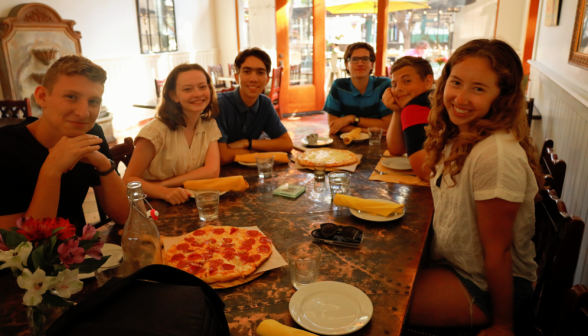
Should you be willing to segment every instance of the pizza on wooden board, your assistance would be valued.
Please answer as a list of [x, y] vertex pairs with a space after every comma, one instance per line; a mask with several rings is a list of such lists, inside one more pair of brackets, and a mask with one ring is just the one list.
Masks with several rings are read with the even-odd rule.
[[225, 282], [240, 278], [244, 278], [253, 273], [269, 258], [272, 252], [271, 246], [272, 241], [259, 231], [227, 226], [206, 226], [187, 235], [179, 242], [169, 248], [166, 252], [166, 260], [167, 264], [195, 275], [207, 283]]
[[298, 156], [298, 161], [300, 165], [305, 166], [309, 166], [311, 167], [315, 165], [315, 162], [325, 162], [326, 167], [336, 167], [349, 165], [354, 163], [358, 161], [357, 156], [353, 153], [347, 150], [331, 149], [311, 149], [306, 151]]

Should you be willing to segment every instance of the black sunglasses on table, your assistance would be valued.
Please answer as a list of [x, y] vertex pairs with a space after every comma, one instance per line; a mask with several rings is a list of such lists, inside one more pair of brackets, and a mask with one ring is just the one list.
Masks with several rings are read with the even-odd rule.
[[312, 237], [317, 240], [317, 241], [343, 245], [347, 246], [358, 247], [361, 243], [363, 239], [363, 231], [351, 226], [340, 226], [333, 223], [322, 223], [319, 229], [316, 229], [311, 232]]

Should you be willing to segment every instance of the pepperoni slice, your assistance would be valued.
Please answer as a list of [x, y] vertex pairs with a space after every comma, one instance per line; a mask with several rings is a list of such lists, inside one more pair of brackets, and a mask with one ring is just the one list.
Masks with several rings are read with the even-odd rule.
[[204, 244], [203, 244], [196, 242], [191, 242], [190, 245], [194, 247], [203, 247]]
[[210, 266], [209, 269], [209, 274], [212, 274], [217, 272], [218, 270], [218, 268], [213, 266]]
[[196, 236], [201, 236], [206, 234], [207, 233], [203, 230], [197, 230], [193, 232], [193, 235]]
[[189, 269], [188, 267], [188, 272], [192, 274], [194, 274], [201, 270], [202, 268], [202, 266], [194, 264], [190, 264]]
[[223, 264], [221, 267], [222, 270], [232, 270], [236, 267], [234, 265], [228, 264]]
[[230, 231], [230, 234], [232, 234], [238, 231], [238, 228], [232, 227]]
[[209, 263], [212, 267], [218, 267], [224, 263], [224, 261], [220, 259], [212, 259], [214, 260], [210, 260]]
[[261, 259], [261, 256], [259, 254], [255, 254], [255, 255], [250, 256], [248, 260], [248, 262], [253, 262], [257, 261]]
[[211, 239], [204, 241], [204, 244], [216, 244], [216, 240], [214, 239]]
[[244, 244], [239, 247], [240, 250], [244, 250], [247, 251], [252, 249], [252, 245]]
[[189, 261], [183, 260], [179, 262], [177, 266], [177, 267], [181, 269], [189, 265], [191, 263], [187, 262]]
[[190, 237], [186, 237], [184, 240], [188, 242], [193, 242], [195, 239], [196, 238]]
[[171, 261], [178, 261], [183, 259], [186, 257], [183, 254], [179, 253], [178, 254], [174, 254], [171, 258]]
[[204, 259], [203, 255], [196, 253], [192, 253], [194, 254], [190, 254], [187, 258], [187, 259], [192, 261], [199, 260], [204, 260]]
[[213, 254], [211, 253], [202, 253], [202, 256], [204, 260], [207, 260], [212, 258], [213, 256]]
[[270, 249], [269, 245], [260, 245], [257, 249], [258, 252], [263, 253], [267, 253], [271, 251], [271, 247]]
[[246, 253], [239, 253], [238, 256], [241, 261], [245, 262], [245, 263], [249, 261], [249, 255]]
[[251, 238], [248, 239], [243, 242], [244, 246], [245, 244], [247, 245], [251, 245], [255, 244], [256, 240], [255, 242], [255, 239]]
[[234, 248], [235, 246], [235, 244], [233, 243], [229, 243], [231, 244], [223, 244], [222, 247], [225, 248]]
[[231, 247], [224, 247], [222, 252], [232, 252], [236, 251], [235, 248]]
[[177, 251], [178, 250], [181, 251], [189, 249], [189, 245], [187, 243], [183, 243], [176, 246]]
[[262, 237], [261, 239], [260, 237], [260, 242], [263, 244], [268, 244], [272, 243], [271, 239], [270, 239], [266, 237]]
[[214, 247], [207, 247], [206, 250], [210, 253], [218, 252], [221, 249]]
[[237, 255], [233, 252], [229, 251], [230, 252], [227, 252], [223, 254], [223, 258], [230, 261], [231, 260]]
[[225, 233], [225, 229], [223, 228], [216, 228], [212, 230], [213, 233], [217, 235], [221, 235], [221, 234]]
[[183, 252], [190, 253], [194, 252], [194, 250], [192, 249], [188, 249]]
[[224, 244], [222, 245], [230, 244], [232, 242], [232, 238], [223, 238], [223, 242]]
[[256, 230], [248, 230], [246, 233], [247, 236], [250, 237], [258, 237], [260, 234], [260, 232]]

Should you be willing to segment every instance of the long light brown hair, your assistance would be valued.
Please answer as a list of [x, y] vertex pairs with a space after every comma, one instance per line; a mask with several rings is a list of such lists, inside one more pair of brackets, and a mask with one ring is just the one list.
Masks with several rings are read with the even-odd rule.
[[176, 103], [170, 96], [170, 92], [176, 90], [177, 79], [180, 73], [195, 70], [200, 71], [205, 75], [208, 88], [210, 92], [210, 102], [201, 114], [201, 118], [204, 120], [210, 120], [218, 114], [218, 105], [216, 93], [211, 81], [211, 78], [207, 72], [198, 64], [186, 64], [177, 65], [169, 74], [164, 85], [162, 92], [162, 98], [160, 103], [157, 108], [157, 118], [169, 127], [173, 131], [177, 130], [180, 125], [186, 127], [186, 121], [180, 102]]
[[[520, 59], [513, 49], [506, 43], [499, 40], [477, 39], [469, 42], [457, 49], [444, 68], [441, 77], [437, 82], [437, 88], [430, 97], [432, 106], [429, 116], [429, 126], [426, 127], [427, 137], [424, 147], [427, 154], [425, 165], [436, 175], [438, 163], [444, 162], [443, 173], [448, 174], [454, 183], [474, 145], [497, 132], [510, 132], [519, 143], [526, 153], [529, 165], [533, 171], [539, 187], [543, 186], [543, 179], [538, 162], [535, 156], [535, 148], [529, 135], [529, 130], [527, 118], [525, 111], [526, 103], [525, 96], [522, 90], [523, 69]], [[446, 84], [453, 67], [468, 57], [478, 57], [487, 60], [498, 78], [499, 95], [492, 103], [489, 111], [483, 118], [473, 121], [469, 126], [469, 133], [460, 133], [458, 127], [451, 122], [443, 99]], [[451, 151], [446, 159], [442, 151], [450, 141], [454, 141]]]

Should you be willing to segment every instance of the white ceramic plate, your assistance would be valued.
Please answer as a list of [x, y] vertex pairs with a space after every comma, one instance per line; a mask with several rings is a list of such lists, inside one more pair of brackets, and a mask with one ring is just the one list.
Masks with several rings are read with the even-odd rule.
[[[187, 190], [191, 193], [190, 197], [193, 198], [195, 198], [195, 194], [196, 190], [186, 189]], [[221, 196], [227, 193], [229, 191], [224, 191], [220, 192], [219, 196]]]
[[318, 137], [317, 142], [316, 144], [308, 144], [308, 142], [306, 138], [304, 138], [301, 140], [302, 144], [308, 147], [318, 147], [327, 146], [333, 143], [334, 140], [332, 138], [328, 137]]
[[[353, 139], [353, 142], [357, 142], [362, 141], [369, 139], [369, 135], [366, 133], [360, 133], [360, 137], [357, 139]], [[343, 133], [339, 136], [343, 139], [343, 137], [348, 135], [350, 133]]]
[[[405, 208], [403, 208], [402, 214], [393, 213], [389, 216], [382, 216], [369, 213], [361, 211], [351, 208], [349, 208], [351, 212], [355, 217], [369, 221], [380, 222], [385, 222], [395, 220], [400, 218], [404, 216], [405, 212]], [[390, 203], [397, 204], [397, 203], [389, 200], [377, 199], [370, 199], [372, 200], [385, 202]]]
[[[105, 243], [102, 249], [103, 256], [112, 256], [101, 266], [104, 268], [109, 268], [121, 263], [123, 256], [123, 251], [121, 246], [113, 244]], [[94, 272], [90, 273], [81, 273], [77, 276], [79, 280], [90, 278], [95, 276]], [[91, 258], [90, 256], [86, 256], [86, 258]]]
[[292, 317], [299, 325], [312, 332], [323, 335], [345, 335], [356, 331], [364, 327], [371, 319], [373, 312], [373, 306], [371, 301], [365, 293], [358, 289], [345, 283], [329, 281], [312, 283], [301, 288], [292, 296], [289, 305], [289, 310]]
[[411, 170], [412, 168], [410, 164], [409, 159], [406, 157], [392, 157], [383, 160], [382, 163], [385, 167], [396, 170]]

